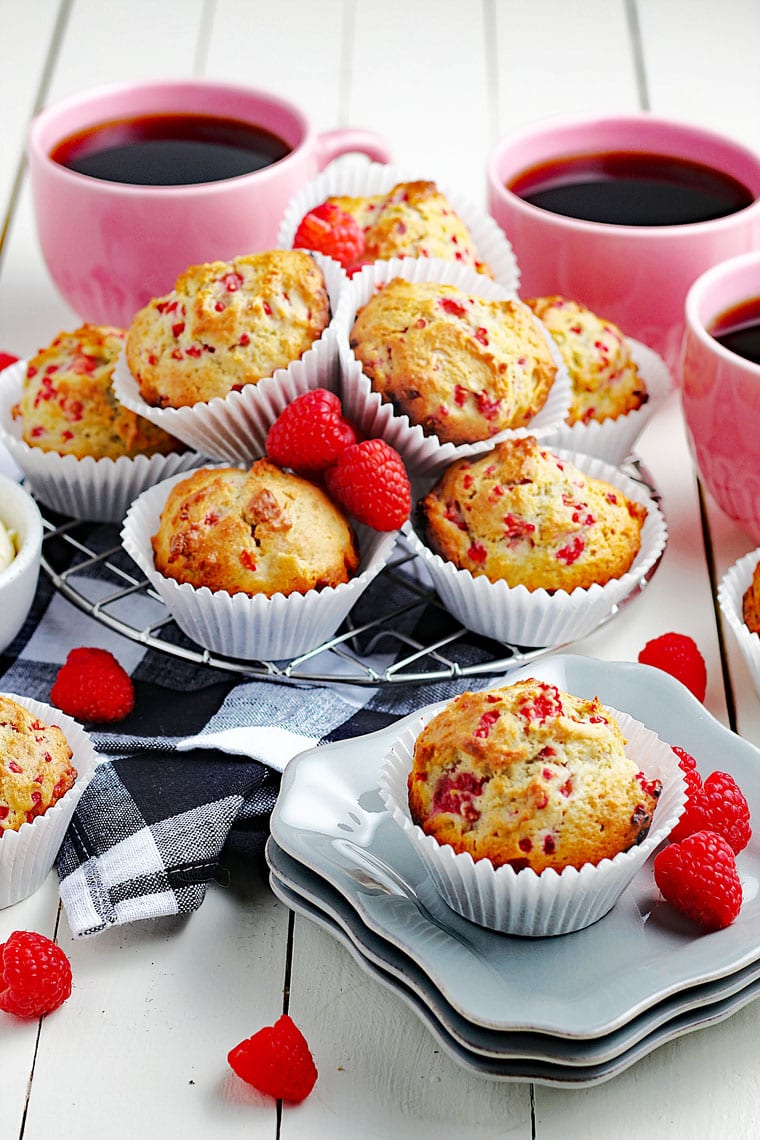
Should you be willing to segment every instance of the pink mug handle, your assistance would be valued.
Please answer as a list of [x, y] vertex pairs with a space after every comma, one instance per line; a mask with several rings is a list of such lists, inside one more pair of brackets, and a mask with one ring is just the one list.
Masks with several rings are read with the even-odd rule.
[[319, 169], [322, 169], [339, 156], [350, 153], [364, 154], [374, 161], [388, 164], [391, 160], [390, 150], [385, 140], [378, 134], [370, 130], [349, 128], [339, 128], [321, 133], [317, 137], [317, 158]]

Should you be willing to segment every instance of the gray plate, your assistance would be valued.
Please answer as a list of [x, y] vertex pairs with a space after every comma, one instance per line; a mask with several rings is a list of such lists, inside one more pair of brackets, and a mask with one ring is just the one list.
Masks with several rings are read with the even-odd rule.
[[[410, 844], [388, 814], [377, 791], [381, 761], [400, 728], [396, 724], [377, 733], [308, 750], [288, 765], [272, 820], [271, 834], [281, 849], [327, 881], [356, 912], [364, 925], [410, 958], [463, 1019], [492, 1030], [543, 1033], [571, 1039], [595, 1038], [612, 1033], [655, 1005], [684, 990], [731, 975], [760, 960], [760, 904], [757, 888], [760, 871], [760, 834], [737, 859], [746, 897], [736, 923], [721, 932], [703, 934], [659, 898], [648, 863], [610, 913], [593, 927], [557, 938], [521, 939], [485, 930], [456, 915], [443, 902]], [[606, 662], [560, 654], [509, 674], [509, 681], [532, 675], [581, 696], [595, 696], [641, 721], [666, 740], [693, 753], [704, 776], [716, 768], [731, 772], [742, 786], [755, 819], [760, 819], [760, 751], [718, 723], [684, 687], [660, 671], [639, 664]]]

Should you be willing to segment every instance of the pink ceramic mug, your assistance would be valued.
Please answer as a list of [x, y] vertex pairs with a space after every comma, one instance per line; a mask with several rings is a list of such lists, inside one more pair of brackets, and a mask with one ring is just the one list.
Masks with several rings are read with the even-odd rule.
[[[684, 299], [690, 284], [708, 267], [760, 244], [760, 156], [737, 143], [706, 129], [642, 114], [552, 120], [529, 128], [502, 141], [490, 155], [488, 167], [488, 208], [511, 242], [521, 271], [521, 294], [526, 297], [559, 293], [583, 302], [600, 315], [616, 322], [625, 332], [660, 352], [672, 368], [677, 369], [683, 330]], [[622, 152], [655, 153], [707, 165], [740, 181], [755, 201], [738, 212], [713, 220], [674, 225], [628, 225], [594, 222], [556, 214], [527, 202], [506, 187], [520, 174], [555, 160], [580, 155]]]
[[[205, 80], [134, 83], [91, 89], [44, 109], [32, 123], [28, 149], [35, 214], [41, 248], [50, 273], [61, 294], [83, 320], [125, 327], [139, 307], [172, 288], [179, 273], [189, 266], [275, 247], [280, 219], [290, 198], [302, 185], [338, 156], [355, 151], [382, 163], [391, 159], [385, 141], [374, 132], [349, 128], [317, 133], [304, 112], [284, 99], [259, 90]], [[285, 157], [261, 169], [219, 181], [174, 186], [125, 184], [77, 173], [51, 158], [51, 151], [66, 138], [102, 123], [170, 112], [211, 115], [251, 123], [279, 137], [289, 150]]]
[[685, 306], [685, 329], [683, 343], [681, 396], [693, 455], [701, 478], [721, 508], [741, 524], [755, 542], [760, 544], [760, 366], [723, 346], [709, 333], [721, 317], [738, 306], [760, 298], [760, 252], [753, 252], [723, 262], [702, 274], [688, 291]]

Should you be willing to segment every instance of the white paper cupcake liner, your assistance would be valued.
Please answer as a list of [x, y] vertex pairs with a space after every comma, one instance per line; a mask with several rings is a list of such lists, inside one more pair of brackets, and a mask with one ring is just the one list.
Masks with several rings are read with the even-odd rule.
[[620, 464], [631, 455], [635, 443], [651, 419], [661, 408], [674, 388], [673, 379], [665, 362], [654, 350], [632, 338], [628, 338], [633, 357], [646, 384], [649, 398], [641, 407], [615, 419], [570, 425], [564, 423], [546, 434], [543, 441], [554, 447], [559, 447], [594, 456], [614, 465]]
[[52, 868], [77, 804], [95, 770], [99, 759], [86, 732], [79, 723], [56, 708], [29, 698], [8, 692], [4, 694], [22, 705], [47, 725], [58, 725], [63, 732], [73, 753], [72, 762], [78, 773], [74, 784], [68, 792], [42, 815], [27, 823], [23, 823], [18, 831], [5, 830], [0, 838], [0, 908], [5, 908], [30, 896], [41, 886]]
[[760, 547], [740, 558], [725, 574], [719, 584], [717, 594], [720, 610], [732, 631], [750, 673], [755, 689], [760, 697], [760, 635], [751, 633], [744, 621], [742, 610], [743, 595], [751, 584], [755, 568], [760, 560]]
[[180, 628], [191, 640], [218, 654], [244, 660], [285, 660], [310, 651], [332, 637], [362, 593], [384, 566], [394, 547], [398, 532], [383, 533], [355, 524], [361, 559], [357, 574], [346, 583], [305, 593], [250, 596], [200, 588], [165, 577], [155, 569], [151, 538], [157, 531], [161, 513], [169, 491], [184, 476], [178, 476], [146, 491], [134, 502], [126, 517], [122, 531], [123, 546], [156, 589]]
[[469, 853], [457, 853], [422, 830], [411, 818], [408, 805], [407, 775], [411, 769], [416, 737], [442, 706], [437, 705], [423, 711], [417, 721], [403, 732], [385, 757], [380, 777], [380, 794], [393, 819], [399, 825], [424, 864], [441, 896], [452, 909], [474, 923], [508, 934], [535, 937], [562, 935], [589, 926], [608, 913], [656, 848], [667, 837], [683, 811], [686, 797], [685, 781], [672, 748], [647, 727], [624, 713], [610, 708], [627, 740], [626, 752], [649, 779], [658, 778], [663, 784], [648, 835], [640, 845], [595, 865], [586, 863], [580, 870], [569, 866], [560, 872], [548, 869], [539, 874], [529, 868], [517, 872], [510, 866], [495, 868], [489, 859], [473, 860]]
[[433, 585], [446, 608], [467, 628], [494, 640], [525, 647], [560, 646], [584, 637], [598, 626], [638, 587], [657, 563], [667, 544], [667, 526], [663, 514], [647, 488], [617, 468], [593, 457], [553, 448], [553, 453], [573, 464], [592, 478], [604, 480], [647, 509], [647, 516], [642, 528], [640, 549], [630, 568], [624, 575], [605, 584], [565, 591], [529, 590], [524, 586], [509, 587], [505, 581], [492, 582], [484, 575], [472, 575], [469, 570], [461, 570], [431, 550], [416, 533], [411, 521], [404, 526], [404, 535], [429, 572]]
[[330, 258], [314, 252], [313, 257], [323, 272], [330, 302], [331, 320], [324, 332], [300, 358], [287, 367], [227, 395], [190, 406], [175, 408], [157, 408], [145, 402], [127, 365], [125, 351], [121, 353], [114, 372], [113, 387], [118, 399], [126, 406], [212, 459], [225, 462], [246, 464], [266, 453], [265, 442], [269, 428], [287, 404], [305, 391], [319, 387], [337, 391], [339, 387], [339, 368], [334, 326], [339, 302], [346, 280], [342, 267]]
[[569, 375], [553, 338], [544, 330], [547, 344], [557, 367], [557, 375], [546, 402], [525, 428], [506, 430], [479, 442], [460, 445], [442, 442], [435, 436], [425, 436], [421, 426], [412, 424], [407, 416], [399, 413], [372, 388], [350, 346], [350, 334], [358, 310], [368, 301], [379, 285], [398, 277], [413, 282], [434, 282], [453, 285], [473, 295], [495, 300], [510, 299], [523, 303], [502, 286], [463, 266], [433, 258], [404, 258], [378, 262], [367, 266], [347, 282], [339, 306], [335, 324], [341, 370], [341, 394], [344, 414], [366, 438], [382, 437], [401, 454], [409, 470], [414, 473], [437, 472], [458, 458], [486, 452], [502, 439], [529, 434], [542, 438], [549, 432], [560, 427], [568, 412], [571, 388]]
[[203, 462], [203, 457], [191, 450], [162, 455], [110, 458], [78, 457], [49, 452], [26, 444], [21, 437], [21, 424], [13, 419], [11, 409], [21, 398], [27, 362], [19, 361], [4, 371], [0, 388], [0, 440], [23, 473], [28, 486], [41, 502], [55, 511], [78, 518], [101, 522], [121, 522], [132, 500], [146, 488], [178, 472], [189, 470]]
[[[360, 164], [333, 164], [304, 186], [291, 200], [284, 213], [279, 230], [278, 245], [284, 248], [292, 248], [294, 236], [301, 219], [310, 210], [332, 196], [366, 197], [387, 193], [398, 183], [422, 180], [419, 172], [410, 173], [391, 164], [364, 163]], [[423, 180], [434, 181], [469, 230], [479, 255], [490, 267], [496, 280], [508, 289], [512, 295], [518, 293], [520, 277], [518, 264], [512, 247], [504, 233], [492, 217], [469, 202], [458, 193], [432, 178], [425, 176]]]

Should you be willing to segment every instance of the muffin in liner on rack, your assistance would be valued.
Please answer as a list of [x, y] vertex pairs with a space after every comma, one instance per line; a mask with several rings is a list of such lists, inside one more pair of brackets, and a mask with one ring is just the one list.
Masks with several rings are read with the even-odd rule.
[[12, 693], [2, 693], [0, 697], [0, 741], [6, 735], [4, 751], [6, 771], [0, 789], [0, 907], [7, 907], [31, 895], [41, 886], [51, 869], [77, 804], [97, 765], [97, 755], [86, 732], [78, 722], [52, 706]]
[[[586, 636], [607, 618], [646, 581], [666, 547], [666, 522], [648, 487], [597, 458], [541, 447], [530, 437], [505, 442], [488, 454], [456, 462], [431, 489], [429, 479], [419, 499], [434, 503], [451, 487], [466, 503], [441, 498], [439, 536], [434, 539], [420, 507], [403, 530], [413, 551], [420, 557], [444, 606], [466, 627], [493, 640], [524, 647], [559, 646]], [[507, 481], [515, 463], [524, 471], [512, 487]], [[537, 497], [531, 506], [535, 480]]]
[[[570, 400], [570, 380], [555, 341], [525, 305], [501, 285], [455, 263], [429, 258], [378, 261], [354, 276], [344, 288], [335, 322], [341, 366], [343, 411], [365, 437], [381, 436], [399, 452], [412, 472], [438, 471], [459, 456], [486, 452], [496, 440], [530, 432], [539, 436], [563, 423]], [[414, 300], [405, 312], [392, 313], [396, 333], [383, 328], [377, 336], [378, 352], [368, 348], [383, 376], [373, 381], [351, 343], [357, 318], [387, 285], [394, 291], [407, 288], [404, 283], [417, 287], [427, 315], [416, 312]], [[425, 410], [433, 400], [440, 420], [448, 418], [467, 429], [478, 424], [469, 442], [452, 442], [465, 437], [441, 431], [448, 438], [439, 437]], [[397, 378], [416, 411], [403, 411], [394, 392]], [[483, 326], [474, 319], [482, 308]], [[493, 326], [493, 345], [485, 324]], [[502, 421], [516, 426], [500, 428]], [[419, 374], [411, 379], [412, 366]]]
[[151, 454], [121, 454], [116, 457], [69, 453], [63, 454], [25, 441], [23, 417], [17, 412], [23, 398], [27, 366], [27, 361], [19, 361], [4, 370], [0, 394], [0, 440], [24, 474], [27, 485], [44, 505], [65, 515], [101, 522], [120, 522], [133, 499], [144, 489], [178, 472], [189, 470], [202, 462], [202, 457], [180, 443], [177, 450], [155, 451]]
[[[345, 278], [342, 266], [328, 257], [296, 251], [275, 250], [203, 266], [192, 266], [181, 275], [173, 292], [153, 301], [136, 315], [127, 334], [127, 344], [115, 368], [114, 387], [121, 402], [212, 459], [233, 463], [246, 463], [264, 454], [267, 431], [286, 405], [302, 393], [317, 386], [337, 391], [339, 376], [333, 323]], [[302, 281], [299, 291], [285, 287], [290, 279]]]
[[511, 246], [503, 231], [488, 214], [480, 210], [451, 188], [391, 164], [370, 163], [354, 164], [335, 163], [307, 183], [290, 201], [283, 216], [277, 243], [285, 248], [292, 248], [299, 224], [306, 214], [329, 199], [337, 199], [340, 206], [358, 220], [367, 237], [366, 261], [406, 257], [430, 256], [450, 259], [491, 276], [514, 294], [519, 288], [519, 269]]
[[[129, 509], [122, 532], [123, 545], [157, 591], [182, 631], [193, 641], [218, 654], [244, 660], [282, 660], [294, 658], [315, 649], [334, 635], [363, 591], [384, 566], [396, 542], [396, 532], [383, 533], [357, 525], [352, 528], [357, 546], [345, 552], [352, 570], [336, 585], [322, 585], [325, 574], [319, 569], [312, 589], [302, 580], [299, 589], [291, 589], [296, 577], [296, 539], [288, 547], [287, 527], [277, 534], [282, 517], [289, 515], [298, 539], [307, 530], [306, 540], [309, 547], [320, 534], [314, 512], [327, 512], [328, 502], [317, 486], [278, 470], [278, 480], [262, 486], [245, 507], [245, 548], [240, 520], [231, 519], [227, 491], [217, 495], [218, 508], [210, 508], [219, 517], [221, 541], [244, 559], [243, 572], [228, 573], [229, 589], [219, 588], [220, 576], [209, 578], [213, 588], [166, 576], [157, 569], [155, 547], [161, 557], [171, 559], [174, 550], [190, 568], [186, 576], [200, 582], [196, 572], [204, 560], [202, 551], [186, 559], [187, 548], [193, 544], [192, 507], [186, 530], [159, 540], [164, 512], [173, 489], [186, 481], [182, 475], [146, 491]], [[257, 549], [267, 560], [267, 592], [247, 593], [257, 577]], [[280, 477], [291, 481], [294, 495], [303, 497], [303, 508], [284, 505], [279, 487]], [[220, 563], [232, 566], [229, 548], [218, 556]], [[250, 470], [272, 465], [262, 458]], [[171, 513], [166, 514], [163, 528], [169, 528]], [[260, 525], [259, 548], [255, 532]], [[317, 494], [326, 501], [315, 503]]]
[[717, 595], [721, 612], [730, 627], [750, 673], [756, 691], [760, 696], [760, 547], [748, 553], [731, 566], [719, 583]]
[[636, 441], [652, 417], [662, 406], [673, 389], [672, 378], [666, 364], [654, 350], [627, 336], [612, 322], [604, 320], [580, 303], [557, 296], [525, 298], [527, 304], [545, 324], [555, 339], [568, 369], [571, 383], [571, 403], [565, 422], [545, 436], [545, 440], [555, 446], [595, 456], [613, 464], [619, 464], [629, 457]]
[[441, 896], [452, 909], [474, 923], [508, 934], [535, 937], [560, 935], [587, 927], [608, 913], [653, 852], [669, 834], [683, 810], [686, 794], [684, 777], [670, 745], [628, 714], [560, 691], [555, 686], [531, 679], [459, 696], [447, 704], [431, 706], [400, 734], [384, 759], [379, 790], [386, 807], [423, 862]]

